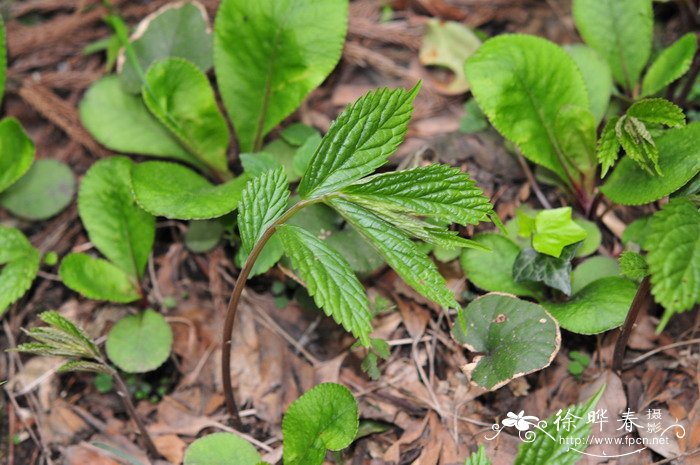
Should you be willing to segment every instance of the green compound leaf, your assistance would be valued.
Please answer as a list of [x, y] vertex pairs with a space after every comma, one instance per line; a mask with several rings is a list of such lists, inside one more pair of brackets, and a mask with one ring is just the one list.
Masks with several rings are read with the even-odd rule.
[[79, 106], [81, 122], [96, 140], [109, 149], [119, 152], [180, 160], [200, 169], [206, 170], [206, 166], [195, 157], [187, 152], [168, 131], [148, 110], [140, 96], [130, 94], [123, 89], [117, 76], [108, 76], [94, 83], [85, 94]]
[[9, 117], [0, 121], [0, 192], [2, 192], [12, 185], [28, 171], [31, 166], [34, 159], [35, 151], [35, 146], [24, 130], [19, 122], [15, 118]]
[[[563, 181], [568, 182], [567, 170], [572, 171], [572, 162], [563, 151], [562, 142], [570, 139], [578, 131], [578, 127], [556, 127], [556, 120], [561, 109], [571, 106], [585, 109], [589, 108], [588, 94], [581, 73], [572, 58], [554, 43], [537, 37], [524, 35], [503, 35], [486, 41], [480, 48], [465, 64], [466, 74], [477, 102], [497, 130], [519, 147], [525, 157], [557, 174]], [[578, 174], [574, 172], [570, 175], [577, 181]]]
[[143, 92], [143, 99], [147, 107], [187, 150], [223, 178], [230, 178], [226, 153], [230, 138], [227, 123], [218, 108], [215, 96], [207, 77], [193, 64], [181, 58], [168, 58], [154, 63], [147, 71]]
[[532, 242], [533, 248], [537, 251], [554, 257], [559, 258], [564, 248], [565, 247], [583, 240], [587, 237], [587, 232], [572, 219], [572, 211], [571, 207], [562, 207], [562, 208], [543, 210], [538, 213], [535, 218], [535, 231], [532, 238]]
[[75, 193], [75, 177], [67, 165], [56, 160], [48, 159], [42, 159], [36, 161], [25, 175], [21, 178], [0, 196], [0, 205], [14, 215], [31, 220], [42, 220], [47, 219], [59, 213], [70, 204]]
[[678, 190], [694, 177], [700, 170], [700, 146], [697, 142], [700, 138], [700, 122], [690, 124], [683, 128], [667, 130], [655, 140], [659, 155], [659, 167], [664, 176], [654, 176], [649, 174], [628, 157], [622, 159], [605, 184], [601, 187], [601, 191], [613, 202], [625, 205], [638, 205], [653, 202]]
[[66, 334], [71, 338], [75, 340], [77, 344], [82, 346], [89, 352], [95, 355], [99, 355], [100, 354], [99, 350], [95, 344], [83, 330], [70, 320], [64, 317], [59, 313], [55, 311], [48, 311], [40, 314], [39, 317], [42, 321]]
[[685, 116], [682, 109], [666, 99], [658, 98], [648, 98], [636, 102], [630, 106], [626, 113], [629, 116], [633, 117], [646, 123], [664, 125], [668, 127], [682, 127], [686, 125]]
[[513, 278], [518, 282], [541, 282], [551, 287], [561, 291], [567, 295], [571, 295], [571, 281], [570, 277], [571, 269], [571, 261], [575, 254], [578, 248], [579, 244], [573, 244], [564, 248], [559, 258], [540, 253], [529, 247], [522, 250], [517, 257], [513, 265]]
[[71, 253], [62, 260], [59, 270], [59, 275], [66, 286], [71, 289], [90, 299], [122, 303], [132, 302], [140, 299], [141, 295], [138, 290], [135, 282], [125, 271], [108, 261], [90, 256], [82, 253]]
[[372, 202], [379, 202], [393, 211], [431, 217], [450, 223], [467, 224], [476, 224], [487, 219], [487, 215], [492, 211], [492, 205], [468, 174], [447, 165], [435, 164], [408, 170], [379, 174], [364, 179], [343, 189], [342, 192], [351, 195], [355, 199], [362, 199]]
[[[543, 431], [538, 429], [534, 430], [536, 434], [533, 442], [522, 442], [515, 460], [514, 465], [549, 464], [556, 465], [573, 465], [581, 458], [581, 453], [585, 448], [586, 441], [591, 433], [593, 424], [588, 421], [588, 414], [593, 411], [604, 391], [606, 386], [602, 386], [596, 394], [585, 403], [572, 406], [564, 411], [560, 411], [547, 419]], [[565, 429], [562, 425], [562, 420], [568, 415], [572, 415], [570, 427]], [[577, 448], [566, 441], [577, 441], [583, 445]]]
[[651, 231], [645, 241], [644, 247], [648, 251], [647, 260], [651, 277], [651, 289], [656, 301], [666, 309], [661, 325], [662, 328], [673, 314], [691, 309], [700, 299], [700, 227], [700, 213], [695, 205], [686, 198], [673, 199], [651, 218], [649, 225]]
[[487, 291], [508, 293], [518, 295], [535, 297], [538, 293], [538, 286], [533, 284], [521, 283], [516, 282], [512, 276], [513, 265], [521, 249], [513, 241], [506, 237], [495, 233], [484, 233], [473, 236], [474, 240], [488, 247], [491, 251], [485, 251], [477, 249], [466, 249], [462, 252], [461, 263], [467, 279], [478, 287]]
[[31, 286], [39, 269], [40, 257], [39, 253], [18, 229], [0, 226], [0, 317], [4, 314], [8, 307], [22, 296]]
[[[96, 162], [86, 174], [79, 189], [78, 202], [79, 214], [91, 241], [100, 252], [135, 281], [142, 277], [155, 239], [155, 218], [137, 206], [131, 194], [131, 170], [133, 162], [125, 157], [111, 157]], [[92, 279], [97, 280], [100, 275], [94, 275]]]
[[[141, 69], [148, 69], [151, 64], [158, 60], [170, 57], [178, 57], [186, 59], [197, 66], [202, 72], [206, 72], [212, 65], [212, 39], [208, 16], [203, 5], [195, 1], [169, 3], [145, 18], [136, 28], [130, 40], [133, 49]], [[129, 60], [121, 56], [119, 77], [124, 88], [129, 92], [135, 94], [141, 91], [142, 82], [138, 73]]]
[[148, 212], [156, 216], [161, 216], [172, 219], [194, 220], [217, 218], [229, 213], [237, 208], [243, 190], [248, 177], [243, 175], [219, 185], [214, 185], [195, 172], [181, 165], [175, 163], [154, 161], [134, 165], [131, 172], [134, 196], [141, 207]]
[[576, 25], [585, 42], [594, 49], [608, 62], [615, 80], [630, 91], [638, 84], [640, 74], [650, 57], [653, 29], [652, 0], [573, 0], [573, 14]]
[[667, 48], [663, 50], [649, 68], [642, 82], [642, 96], [647, 96], [655, 94], [685, 74], [689, 69], [698, 46], [695, 33], [687, 33]]
[[406, 234], [374, 213], [360, 206], [342, 199], [337, 198], [328, 202], [342, 217], [370, 243], [405, 282], [420, 294], [446, 308], [459, 308], [453, 294], [447, 287], [445, 279], [438, 271], [435, 265]]
[[329, 75], [340, 58], [347, 28], [348, 0], [261, 0], [252, 2], [247, 0], [224, 0], [219, 8], [215, 23], [214, 58], [216, 75], [223, 101], [234, 126], [242, 151], [249, 152], [259, 149], [266, 134], [299, 106], [303, 99]]
[[292, 403], [284, 416], [282, 424], [283, 440], [283, 456], [285, 465], [322, 465], [327, 449], [337, 451], [349, 446], [356, 437], [359, 423], [359, 414], [357, 402], [350, 391], [343, 386], [332, 383], [323, 383], [306, 392], [298, 399]]
[[590, 110], [598, 124], [603, 118], [607, 110], [612, 92], [614, 87], [612, 75], [610, 68], [606, 61], [593, 49], [583, 44], [568, 45], [564, 47], [565, 51], [573, 58], [582, 74], [588, 92], [590, 103]]
[[601, 165], [601, 178], [605, 177], [610, 168], [614, 165], [618, 158], [621, 145], [617, 137], [616, 127], [621, 117], [614, 116], [607, 121], [604, 127], [597, 145], [597, 149], [596, 151], [598, 160]]
[[254, 446], [242, 438], [233, 434], [224, 432], [210, 434], [191, 443], [185, 452], [184, 459], [184, 465], [257, 465], [261, 462], [261, 458]]
[[125, 372], [130, 373], [144, 373], [154, 370], [163, 364], [169, 357], [173, 340], [173, 334], [170, 326], [162, 315], [150, 309], [138, 314], [127, 316], [118, 321], [109, 332], [106, 343], [106, 351], [109, 358], [115, 365]]
[[488, 390], [494, 390], [506, 384], [513, 379], [543, 369], [549, 365], [559, 350], [561, 339], [557, 323], [542, 306], [522, 300], [510, 295], [491, 293], [474, 300], [464, 309], [463, 318], [459, 317], [452, 329], [453, 338], [471, 351], [483, 354], [475, 356], [475, 365], [471, 364], [463, 368], [474, 383]]
[[600, 333], [620, 326], [624, 321], [636, 292], [636, 285], [629, 280], [617, 277], [607, 277], [592, 282], [573, 295], [569, 301], [563, 302], [543, 302], [542, 304], [558, 321], [561, 327], [574, 333], [590, 335]]
[[261, 175], [249, 180], [243, 190], [239, 210], [238, 225], [244, 254], [249, 254], [266, 229], [282, 215], [287, 206], [289, 195], [289, 184], [283, 168], [279, 167], [276, 169], [267, 171]]
[[356, 337], [365, 346], [369, 346], [369, 334], [372, 330], [371, 321], [372, 317], [369, 307], [369, 301], [363, 288], [347, 262], [341, 255], [315, 236], [302, 228], [290, 225], [280, 225], [275, 233], [282, 243], [285, 254], [290, 257], [293, 265], [304, 281], [308, 291], [316, 303], [324, 312]]
[[299, 195], [303, 198], [317, 197], [330, 192], [336, 191], [373, 172], [379, 167], [385, 164], [389, 156], [393, 154], [404, 138], [413, 108], [412, 103], [419, 90], [420, 84], [409, 91], [401, 88], [392, 90], [384, 88], [367, 94], [348, 107], [332, 124], [312, 158], [298, 188]]
[[[17, 347], [18, 351], [47, 356], [55, 356], [76, 359], [91, 359], [97, 361], [100, 357], [100, 352], [96, 346], [81, 329], [55, 311], [49, 311], [39, 315], [40, 319], [49, 325], [48, 327], [36, 327], [27, 331], [27, 335], [36, 342], [25, 343]], [[62, 366], [59, 370], [70, 370], [71, 363]], [[94, 364], [90, 364], [90, 371], [95, 371]], [[102, 366], [100, 371], [106, 371], [106, 367]]]
[[620, 276], [620, 269], [616, 260], [610, 257], [597, 255], [587, 259], [580, 263], [574, 270], [571, 275], [572, 287], [572, 293], [575, 294], [588, 285], [593, 282], [606, 277]]
[[486, 451], [483, 445], [480, 445], [477, 451], [470, 455], [465, 462], [464, 465], [492, 465], [491, 461], [486, 454]]
[[631, 251], [624, 251], [619, 258], [619, 265], [621, 274], [630, 279], [637, 280], [641, 280], [649, 274], [649, 267], [644, 257], [639, 253]]

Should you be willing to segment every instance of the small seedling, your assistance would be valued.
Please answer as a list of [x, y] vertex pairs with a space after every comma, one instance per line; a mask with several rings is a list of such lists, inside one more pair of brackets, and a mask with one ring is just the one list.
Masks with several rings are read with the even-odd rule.
[[588, 366], [590, 362], [590, 357], [580, 352], [576, 351], [571, 351], [569, 354], [569, 363], [567, 367], [569, 373], [576, 377], [580, 377], [585, 370]]

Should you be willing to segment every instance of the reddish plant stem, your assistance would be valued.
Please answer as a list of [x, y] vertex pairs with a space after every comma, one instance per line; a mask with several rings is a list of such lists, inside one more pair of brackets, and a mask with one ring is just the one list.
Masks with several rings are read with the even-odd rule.
[[613, 354], [612, 369], [616, 374], [621, 374], [626, 347], [641, 309], [649, 302], [651, 297], [650, 288], [650, 280], [648, 275], [642, 281], [636, 293], [626, 318], [623, 324], [621, 332], [616, 341]]

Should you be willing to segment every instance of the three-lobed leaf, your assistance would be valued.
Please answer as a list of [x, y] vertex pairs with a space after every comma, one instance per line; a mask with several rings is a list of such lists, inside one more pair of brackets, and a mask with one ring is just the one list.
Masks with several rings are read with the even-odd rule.
[[587, 232], [572, 219], [572, 211], [571, 207], [563, 207], [561, 208], [542, 210], [535, 216], [535, 227], [532, 239], [533, 248], [538, 252], [543, 253], [557, 258], [561, 257], [563, 248], [583, 240], [587, 237]]
[[8, 307], [23, 295], [30, 287], [34, 280], [39, 269], [40, 259], [39, 253], [18, 229], [0, 226], [0, 316], [5, 313]]
[[685, 74], [690, 67], [698, 47], [696, 34], [690, 32], [683, 36], [667, 48], [662, 51], [646, 72], [642, 82], [642, 96], [647, 96], [655, 94]]

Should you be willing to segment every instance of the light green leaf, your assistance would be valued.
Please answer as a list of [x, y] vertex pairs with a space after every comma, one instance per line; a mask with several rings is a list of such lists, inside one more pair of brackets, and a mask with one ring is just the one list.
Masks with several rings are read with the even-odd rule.
[[573, 222], [585, 230], [586, 236], [576, 254], [577, 257], [582, 257], [590, 255], [596, 252], [601, 244], [602, 240], [602, 235], [600, 230], [595, 222], [587, 220], [583, 218], [574, 218]]
[[481, 40], [468, 28], [461, 23], [453, 21], [446, 21], [435, 18], [430, 18], [425, 26], [425, 31], [419, 54], [420, 63], [425, 66], [442, 66], [454, 73], [454, 77], [447, 85], [438, 82], [434, 84], [440, 92], [449, 95], [459, 95], [469, 90], [469, 85], [464, 76], [464, 61], [475, 52], [481, 44]]
[[[280, 241], [277, 235], [273, 234], [267, 242], [258, 256], [249, 275], [251, 277], [253, 277], [264, 273], [277, 264], [284, 254], [284, 250]], [[235, 257], [236, 263], [239, 268], [242, 268], [249, 254], [245, 252], [243, 248], [239, 248]]]
[[59, 275], [66, 286], [86, 297], [95, 300], [102, 300], [120, 303], [126, 303], [139, 300], [141, 296], [132, 278], [124, 271], [110, 262], [81, 253], [71, 253], [62, 260], [59, 270]]
[[620, 326], [624, 321], [636, 292], [636, 285], [629, 280], [617, 277], [606, 277], [592, 282], [573, 295], [569, 301], [563, 302], [543, 302], [542, 304], [558, 321], [561, 327], [575, 333], [588, 335], [600, 333]]
[[[196, 1], [170, 3], [144, 18], [136, 28], [130, 40], [133, 49], [141, 69], [146, 70], [153, 63], [158, 60], [170, 57], [178, 57], [186, 59], [196, 65], [201, 71], [205, 72], [212, 66], [212, 43], [211, 30], [207, 13], [203, 5]], [[122, 55], [120, 58], [119, 77], [123, 86], [128, 92], [136, 94], [141, 90], [142, 83], [138, 73], [131, 62]]]
[[94, 83], [88, 90], [79, 105], [81, 122], [94, 138], [107, 148], [118, 152], [138, 154], [179, 160], [206, 171], [206, 166], [195, 157], [187, 152], [168, 131], [148, 110], [139, 96], [130, 94], [123, 89], [117, 76], [107, 76]]
[[202, 437], [191, 443], [185, 452], [184, 461], [184, 465], [258, 465], [261, 461], [261, 457], [253, 446], [244, 439], [231, 433], [219, 432]]
[[685, 74], [690, 67], [698, 46], [696, 35], [691, 32], [683, 36], [667, 48], [663, 50], [649, 68], [642, 82], [642, 96], [647, 96], [655, 94]]
[[[525, 157], [557, 174], [566, 183], [569, 179], [566, 170], [572, 171], [571, 162], [563, 151], [562, 141], [571, 139], [578, 129], [563, 127], [556, 131], [556, 119], [561, 109], [569, 106], [589, 108], [588, 94], [581, 73], [572, 58], [554, 43], [537, 37], [524, 35], [503, 35], [488, 40], [466, 63], [465, 70], [476, 100], [495, 128], [519, 147]], [[571, 175], [575, 182], [579, 176], [574, 171]]]
[[559, 258], [564, 247], [578, 242], [584, 240], [587, 236], [587, 232], [571, 218], [572, 211], [571, 207], [563, 207], [561, 208], [543, 210], [538, 213], [535, 219], [535, 230], [532, 241], [533, 248], [537, 251], [554, 257]]
[[277, 160], [273, 154], [266, 152], [260, 152], [256, 153], [241, 153], [239, 157], [245, 173], [252, 178], [260, 175], [269, 170], [274, 169], [283, 165]]
[[343, 189], [343, 193], [349, 194], [355, 199], [362, 199], [372, 202], [377, 202], [398, 213], [408, 213], [420, 216], [432, 217], [449, 223], [468, 224], [476, 224], [486, 220], [493, 207], [468, 174], [447, 165], [435, 164], [408, 170], [379, 174], [364, 179]]
[[243, 191], [240, 204], [238, 220], [239, 231], [243, 250], [246, 255], [250, 253], [257, 242], [268, 227], [283, 214], [287, 206], [289, 195], [289, 185], [283, 167], [268, 171], [248, 181]]
[[615, 116], [609, 119], [604, 127], [597, 145], [597, 149], [596, 151], [598, 160], [601, 165], [601, 178], [605, 177], [610, 168], [614, 165], [617, 160], [621, 146], [620, 142], [617, 137], [616, 127], [621, 117]]
[[214, 185], [193, 171], [173, 162], [143, 162], [133, 166], [132, 171], [133, 192], [137, 202], [146, 211], [156, 216], [161, 216], [172, 219], [183, 219], [188, 220], [217, 218], [229, 213], [237, 208], [244, 187], [249, 177], [243, 175], [228, 181], [224, 184]]
[[0, 317], [4, 314], [8, 307], [22, 296], [31, 286], [39, 269], [40, 257], [38, 252], [18, 229], [0, 226]]
[[106, 351], [110, 361], [122, 370], [128, 373], [143, 373], [155, 370], [165, 362], [169, 357], [173, 340], [173, 334], [170, 326], [162, 315], [150, 309], [148, 309], [138, 314], [126, 316], [117, 322], [109, 332], [106, 343]]
[[327, 449], [335, 451], [341, 450], [350, 445], [355, 438], [358, 429], [359, 419], [358, 405], [351, 392], [343, 386], [332, 383], [323, 383], [306, 392], [298, 399], [292, 403], [284, 416], [282, 424], [283, 440], [283, 456], [285, 465], [322, 465]]
[[216, 247], [220, 242], [225, 229], [223, 224], [217, 220], [196, 220], [190, 222], [185, 237], [185, 243], [189, 250], [196, 253], [204, 253], [209, 251]]
[[35, 151], [35, 146], [24, 130], [19, 122], [15, 118], [9, 117], [0, 121], [0, 192], [2, 192], [13, 184], [28, 171], [31, 166], [34, 159]]
[[644, 257], [639, 253], [631, 251], [624, 251], [619, 258], [619, 265], [621, 274], [630, 279], [635, 280], [641, 280], [649, 274], [649, 267]]
[[651, 176], [641, 168], [632, 160], [626, 157], [622, 159], [617, 167], [600, 190], [613, 202], [625, 205], [638, 205], [652, 202], [670, 194], [682, 187], [700, 171], [700, 146], [697, 142], [700, 138], [700, 122], [688, 124], [685, 128], [669, 130], [655, 140], [659, 153], [659, 166], [664, 176]]
[[587, 259], [577, 265], [571, 275], [572, 287], [572, 292], [574, 295], [589, 284], [599, 279], [607, 277], [620, 276], [620, 270], [617, 261], [610, 257], [598, 255]]
[[488, 390], [495, 390], [514, 379], [542, 369], [549, 365], [559, 350], [561, 339], [557, 323], [542, 306], [522, 300], [510, 295], [493, 293], [480, 297], [472, 302], [464, 309], [463, 318], [459, 317], [452, 329], [452, 334], [456, 341], [464, 345], [468, 350], [484, 354], [475, 356], [476, 365], [469, 368], [468, 374], [473, 382]]
[[47, 219], [61, 212], [72, 201], [75, 191], [75, 177], [68, 166], [56, 160], [48, 159], [42, 159], [36, 161], [25, 175], [23, 176], [0, 196], [0, 204], [12, 214], [30, 220], [42, 220]]
[[[110, 157], [96, 162], [88, 171], [82, 181], [78, 197], [78, 207], [81, 219], [91, 241], [101, 253], [133, 279], [138, 281], [143, 275], [148, 258], [152, 249], [155, 237], [155, 218], [137, 206], [131, 194], [131, 170], [133, 162], [125, 157]], [[98, 279], [96, 274], [92, 279]]]
[[168, 58], [156, 62], [148, 69], [142, 94], [146, 106], [188, 151], [224, 179], [230, 178], [231, 174], [228, 168], [227, 151], [230, 137], [226, 121], [219, 111], [215, 96], [207, 77], [193, 64], [181, 58]]
[[591, 112], [588, 108], [577, 106], [566, 106], [561, 108], [555, 119], [555, 129], [560, 145], [562, 151], [575, 168], [584, 172], [589, 172], [596, 164], [596, 128], [597, 124]]
[[639, 100], [630, 106], [626, 113], [627, 115], [647, 123], [664, 125], [670, 127], [682, 127], [686, 125], [685, 116], [682, 109], [668, 100], [660, 98], [646, 98], [648, 99]]
[[484, 446], [480, 445], [477, 451], [472, 454], [465, 462], [464, 465], [492, 465], [491, 461], [486, 454]]
[[541, 282], [551, 287], [561, 291], [567, 295], [571, 295], [571, 281], [570, 277], [571, 269], [571, 261], [574, 256], [579, 245], [574, 244], [565, 247], [562, 252], [559, 258], [544, 254], [538, 252], [532, 248], [528, 247], [522, 250], [517, 257], [513, 265], [513, 278], [518, 282]]
[[336, 198], [328, 203], [345, 218], [380, 254], [405, 282], [420, 294], [446, 308], [459, 308], [453, 294], [447, 287], [445, 279], [439, 273], [434, 263], [402, 231], [367, 209], [342, 199]]
[[419, 84], [410, 91], [401, 88], [390, 90], [385, 88], [367, 94], [351, 105], [334, 121], [311, 160], [298, 188], [299, 195], [303, 198], [317, 197], [338, 190], [371, 173], [377, 168], [383, 165], [403, 140], [413, 108], [412, 103], [419, 89]]
[[347, 28], [348, 0], [261, 0], [252, 2], [247, 0], [224, 0], [219, 8], [215, 23], [214, 56], [215, 69], [220, 90], [225, 106], [234, 126], [242, 152], [259, 151], [264, 136], [299, 106], [303, 99], [329, 75], [340, 58]]
[[524, 296], [534, 296], [538, 294], [537, 285], [519, 283], [514, 280], [512, 272], [515, 260], [520, 251], [519, 247], [507, 237], [492, 233], [482, 233], [474, 236], [474, 240], [485, 245], [492, 250], [486, 251], [475, 249], [465, 249], [462, 254], [461, 263], [467, 279], [478, 287], [487, 291], [501, 292]]
[[690, 310], [700, 299], [700, 213], [695, 205], [686, 198], [673, 199], [651, 218], [649, 224], [650, 232], [645, 241], [644, 247], [648, 251], [647, 260], [651, 277], [651, 290], [657, 302], [664, 306], [666, 310], [661, 326], [675, 313]]
[[372, 316], [369, 310], [369, 303], [365, 291], [345, 259], [321, 240], [304, 229], [290, 225], [282, 225], [277, 228], [276, 234], [282, 243], [285, 254], [290, 257], [293, 265], [304, 281], [308, 291], [316, 303], [329, 316], [360, 340], [364, 346], [369, 345], [369, 334], [372, 330], [371, 321]]
[[583, 44], [566, 45], [564, 48], [569, 55], [573, 58], [582, 74], [588, 92], [590, 103], [590, 109], [597, 123], [601, 121], [606, 113], [614, 86], [612, 75], [610, 68], [606, 61], [593, 49]]
[[653, 29], [652, 0], [573, 0], [573, 14], [576, 25], [585, 42], [599, 53], [609, 64], [616, 81], [630, 91], [637, 85], [641, 73], [650, 57]]

